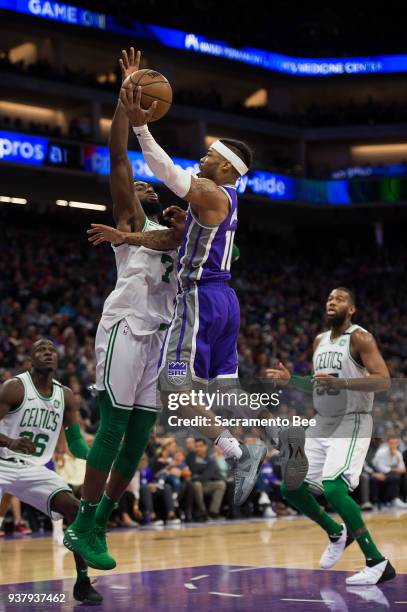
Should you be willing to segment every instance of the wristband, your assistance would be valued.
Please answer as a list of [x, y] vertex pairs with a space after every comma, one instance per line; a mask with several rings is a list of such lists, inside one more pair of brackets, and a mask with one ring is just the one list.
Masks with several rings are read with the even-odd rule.
[[290, 385], [297, 389], [307, 393], [312, 393], [313, 389], [312, 375], [304, 376], [306, 377], [296, 375], [292, 375], [290, 382]]
[[148, 125], [146, 124], [144, 124], [140, 126], [133, 126], [132, 128], [134, 133], [137, 137], [138, 138], [148, 135], [149, 133]]

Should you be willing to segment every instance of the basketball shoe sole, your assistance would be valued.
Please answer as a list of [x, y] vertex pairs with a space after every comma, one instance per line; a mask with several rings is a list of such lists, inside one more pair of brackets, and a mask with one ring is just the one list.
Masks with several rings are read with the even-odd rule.
[[291, 426], [280, 429], [279, 434], [279, 443], [278, 447], [280, 454], [280, 461], [282, 473], [282, 478], [285, 485], [288, 490], [294, 490], [300, 487], [306, 477], [308, 470], [308, 460], [305, 453], [305, 430], [299, 426]]

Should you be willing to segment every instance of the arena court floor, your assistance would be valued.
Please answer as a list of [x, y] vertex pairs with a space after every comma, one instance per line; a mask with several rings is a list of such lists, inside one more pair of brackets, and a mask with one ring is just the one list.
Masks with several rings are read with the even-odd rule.
[[[397, 569], [398, 575], [395, 580], [373, 587], [345, 587], [345, 577], [363, 567], [362, 557], [356, 545], [349, 547], [335, 570], [325, 571], [318, 570], [318, 561], [326, 540], [321, 530], [303, 518], [292, 518], [223, 522], [163, 529], [116, 530], [109, 535], [110, 550], [118, 561], [118, 568], [112, 572], [89, 572], [104, 597], [104, 605], [88, 609], [114, 612], [133, 610], [154, 612], [184, 610], [202, 612], [214, 609], [218, 611], [295, 611], [331, 610], [337, 612], [396, 610], [407, 610], [407, 512], [382, 512], [364, 516], [379, 546]], [[26, 537], [1, 540], [0, 545], [0, 612], [11, 610], [77, 610], [85, 611], [89, 608], [75, 602], [71, 594], [75, 575], [71, 554], [62, 547], [53, 544], [51, 537]], [[8, 604], [8, 595], [14, 593], [65, 593], [66, 603]]]

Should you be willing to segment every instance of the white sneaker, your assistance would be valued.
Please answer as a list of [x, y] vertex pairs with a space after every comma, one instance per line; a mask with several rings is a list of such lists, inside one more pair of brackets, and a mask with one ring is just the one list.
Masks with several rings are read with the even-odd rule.
[[177, 525], [181, 524], [181, 520], [179, 518], [175, 517], [174, 518], [168, 519], [166, 521], [166, 525]]
[[271, 503], [270, 499], [267, 493], [263, 491], [260, 496], [258, 501], [258, 505], [270, 505]]
[[341, 534], [337, 541], [333, 542], [330, 542], [320, 558], [320, 567], [323, 569], [330, 569], [338, 562], [342, 555], [346, 545], [347, 537], [347, 530], [345, 524], [342, 524], [343, 529]]
[[407, 509], [407, 503], [402, 501], [400, 498], [395, 498], [391, 504], [391, 508], [392, 507], [396, 509], [400, 509], [404, 510]]
[[372, 567], [366, 566], [359, 572], [350, 577], [346, 578], [346, 584], [350, 586], [367, 585], [374, 585], [380, 582], [389, 580], [395, 577], [396, 573], [388, 559], [385, 559]]
[[267, 506], [264, 511], [263, 513], [263, 517], [266, 518], [275, 518], [277, 515], [274, 511], [271, 506]]

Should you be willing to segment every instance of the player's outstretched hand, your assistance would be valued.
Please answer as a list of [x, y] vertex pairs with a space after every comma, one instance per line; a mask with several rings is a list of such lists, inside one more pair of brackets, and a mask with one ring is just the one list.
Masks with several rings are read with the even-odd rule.
[[291, 378], [291, 374], [289, 370], [285, 367], [283, 363], [279, 362], [278, 368], [273, 369], [269, 368], [265, 371], [267, 378], [272, 378], [277, 384], [281, 386], [285, 386], [289, 384]]
[[91, 229], [86, 230], [88, 235], [89, 235], [88, 240], [90, 242], [95, 246], [100, 244], [104, 242], [109, 242], [115, 244], [122, 244], [125, 240], [125, 233], [113, 227], [101, 224], [91, 224]]
[[27, 454], [32, 454], [36, 451], [36, 447], [34, 443], [26, 437], [21, 437], [17, 439], [12, 439], [8, 446], [9, 450], [16, 452]]
[[158, 103], [158, 102], [154, 100], [148, 109], [143, 109], [141, 106], [141, 98], [142, 90], [141, 86], [135, 87], [130, 81], [126, 86], [121, 88], [120, 93], [120, 100], [132, 126], [137, 127], [147, 124], [152, 119]]
[[346, 379], [340, 379], [337, 377], [327, 374], [322, 373], [314, 375], [313, 380], [317, 386], [328, 390], [331, 389], [341, 389], [346, 387], [347, 383]]
[[182, 238], [184, 234], [185, 226], [186, 215], [186, 211], [179, 206], [173, 205], [163, 210], [163, 217], [168, 221], [175, 232], [178, 235]]
[[139, 70], [141, 59], [141, 52], [139, 49], [136, 54], [134, 47], [130, 47], [129, 55], [126, 50], [122, 50], [121, 55], [119, 62], [120, 67], [123, 81], [129, 76], [135, 72]]

